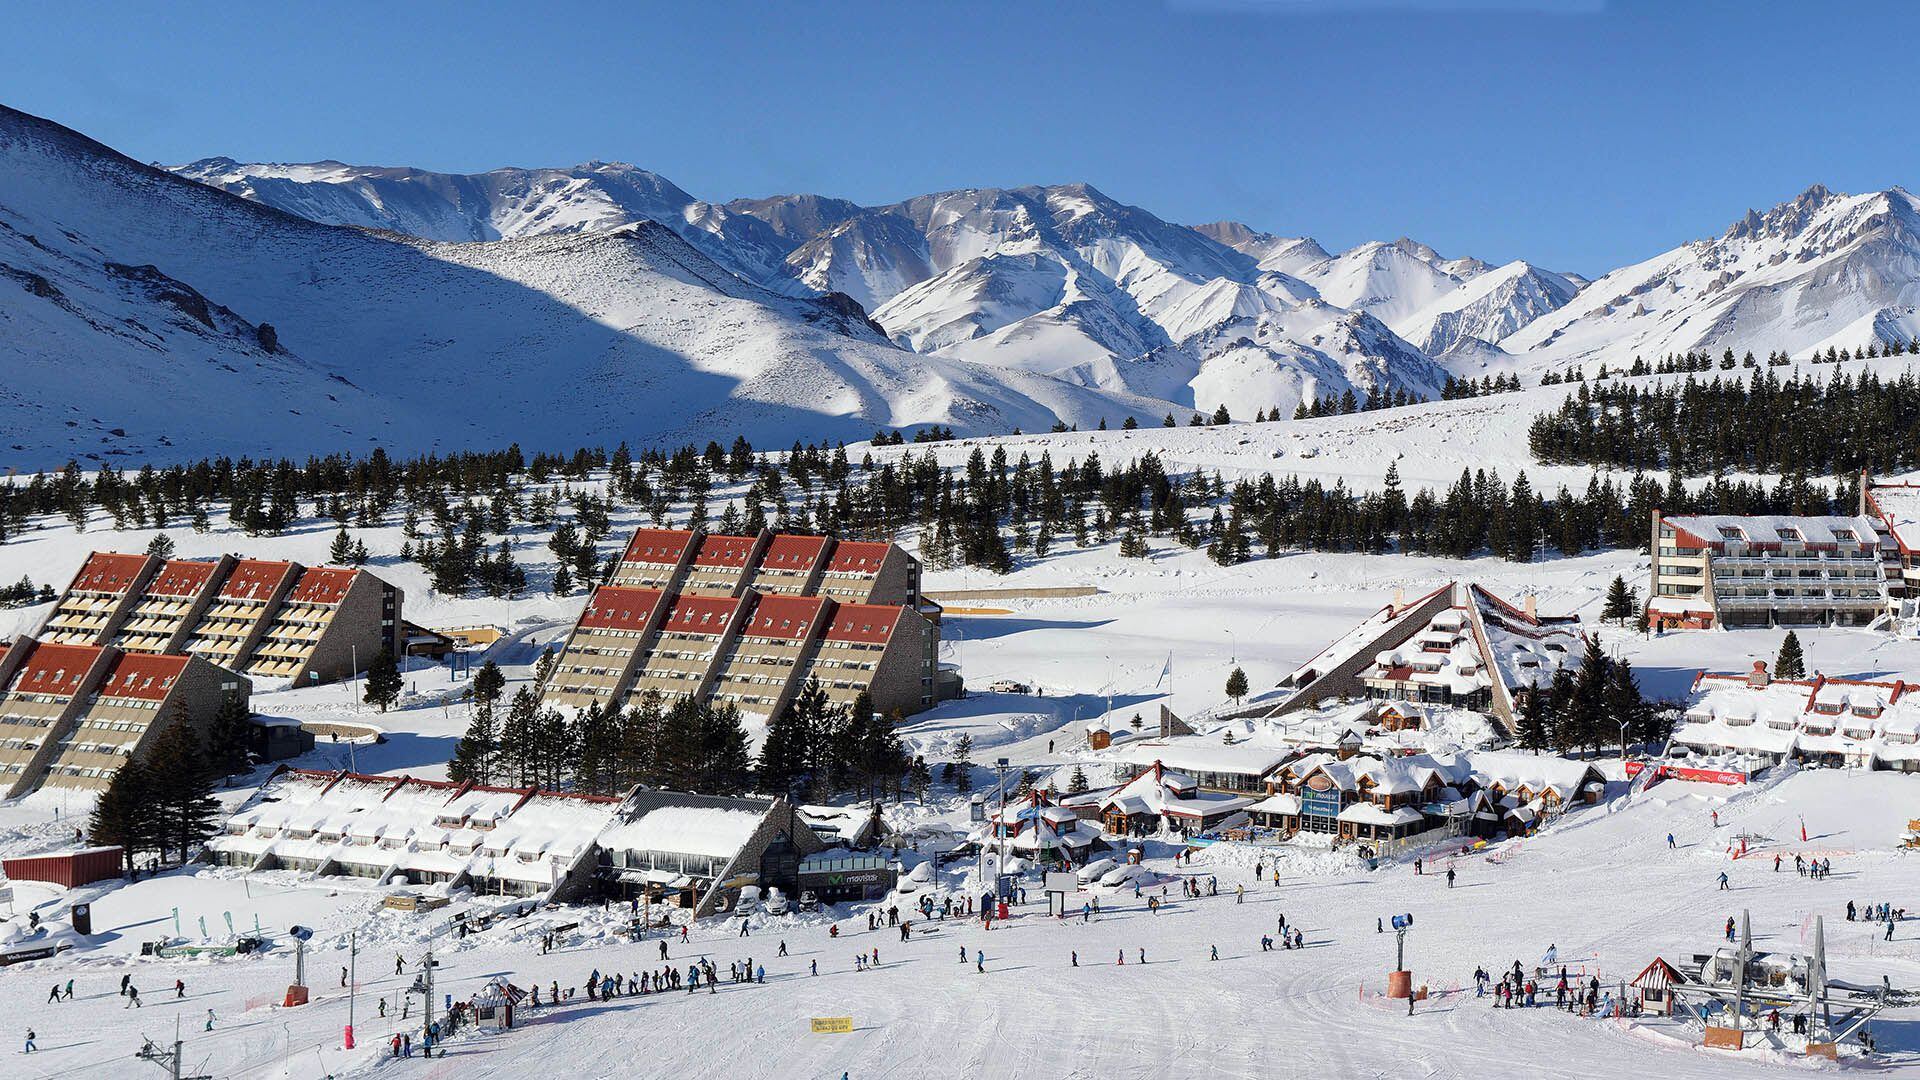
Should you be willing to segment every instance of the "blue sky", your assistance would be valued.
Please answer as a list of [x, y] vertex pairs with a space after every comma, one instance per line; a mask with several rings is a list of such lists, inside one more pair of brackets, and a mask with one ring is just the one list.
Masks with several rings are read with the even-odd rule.
[[1746, 209], [1785, 200], [1814, 182], [1856, 192], [1920, 179], [1906, 51], [1920, 17], [1912, 6], [1604, 3], [1594, 0], [1180, 0], [1171, 3], [889, 4], [408, 4], [319, 5], [147, 4], [11, 5], [0, 44], [0, 102], [63, 122], [140, 159], [173, 162], [220, 154], [247, 160], [337, 160], [458, 171], [623, 159], [660, 172], [703, 199], [811, 190], [875, 204], [939, 189], [1082, 180], [1176, 222], [1234, 218], [1280, 234], [1312, 234], [1331, 247], [1412, 234], [1443, 251], [1594, 273], [1721, 229]]

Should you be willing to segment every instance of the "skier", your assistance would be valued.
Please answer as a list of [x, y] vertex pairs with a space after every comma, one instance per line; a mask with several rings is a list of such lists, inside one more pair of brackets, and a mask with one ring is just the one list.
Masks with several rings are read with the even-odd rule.
[[35, 1033], [30, 1027], [26, 1033], [24, 1050], [23, 1053], [30, 1053], [35, 1052], [36, 1048], [35, 1038], [36, 1039]]
[[1450, 867], [1446, 871], [1445, 876], [1448, 889], [1454, 888], [1456, 873], [1454, 868]]
[[341, 969], [339, 986], [342, 988], [346, 988], [348, 981], [349, 974], [347, 966], [343, 966]]
[[396, 975], [404, 974], [404, 957], [397, 953], [396, 956]]
[[136, 1008], [141, 1007], [139, 999], [139, 993], [137, 987], [130, 984], [127, 989], [128, 1002], [123, 1008], [131, 1007]]
[[663, 939], [659, 943], [659, 958], [664, 961], [668, 959], [668, 946], [667, 941]]
[[1711, 812], [1711, 816], [1713, 827], [1718, 829], [1719, 823], [1717, 809], [1712, 811]]
[[50, 991], [49, 1002], [59, 1002], [61, 993], [60, 984], [55, 983]]
[[1671, 832], [1666, 835], [1666, 842], [1669, 849], [1676, 849], [1677, 847], [1674, 836]]
[[64, 996], [64, 1000], [72, 1000], [74, 993], [74, 979], [68, 979], [65, 985]]
[[1721, 871], [1718, 876], [1718, 889], [1722, 891], [1730, 891], [1728, 874], [1725, 871]]
[[204, 1031], [209, 1032], [213, 1031], [215, 1018], [213, 1008], [208, 1008], [206, 1017]]
[[1219, 959], [1217, 945], [1210, 946], [1210, 961], [1216, 961]]
[[184, 998], [184, 983], [181, 979], [176, 979], [176, 999]]
[[977, 973], [984, 973], [984, 956], [983, 951], [976, 950], [976, 969]]
[[817, 976], [817, 959], [815, 960], [810, 960], [810, 976]]
[[1072, 967], [1078, 968], [1077, 951], [1070, 951], [1070, 962]]

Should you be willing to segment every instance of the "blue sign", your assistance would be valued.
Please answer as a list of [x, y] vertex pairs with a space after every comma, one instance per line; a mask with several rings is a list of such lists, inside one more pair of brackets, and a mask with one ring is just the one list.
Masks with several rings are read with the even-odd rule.
[[1338, 790], [1316, 791], [1310, 788], [1302, 792], [1301, 799], [1303, 816], [1336, 819], [1341, 809], [1341, 796]]

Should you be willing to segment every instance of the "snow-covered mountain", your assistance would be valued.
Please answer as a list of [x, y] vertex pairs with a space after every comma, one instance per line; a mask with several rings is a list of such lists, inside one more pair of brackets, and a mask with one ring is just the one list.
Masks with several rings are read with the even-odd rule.
[[1716, 238], [1694, 241], [1648, 260], [1612, 271], [1588, 285], [1556, 312], [1538, 319], [1498, 342], [1506, 351], [1531, 353], [1543, 362], [1628, 361], [1637, 354], [1651, 359], [1692, 350], [1766, 353], [1779, 348], [1799, 357], [1814, 349], [1912, 341], [1920, 329], [1920, 203], [1902, 188], [1860, 195], [1836, 194], [1818, 185], [1765, 213], [1751, 210]]
[[[179, 173], [314, 220], [392, 230], [430, 239], [480, 240], [611, 229], [640, 220], [658, 220], [738, 275], [788, 295], [846, 295], [870, 313], [894, 343], [919, 352], [1102, 384], [1089, 373], [1122, 370], [1115, 362], [1159, 352], [1155, 379], [1179, 404], [1206, 409], [1235, 398], [1226, 379], [1201, 376], [1216, 342], [1233, 340], [1242, 320], [1312, 303], [1306, 311], [1262, 321], [1260, 367], [1286, 386], [1332, 394], [1371, 389], [1344, 376], [1346, 363], [1327, 363], [1309, 339], [1282, 341], [1283, 327], [1305, 327], [1311, 337], [1345, 311], [1365, 312], [1395, 330], [1451, 299], [1487, 269], [1478, 259], [1444, 260], [1428, 246], [1408, 239], [1330, 254], [1311, 238], [1280, 238], [1229, 221], [1189, 229], [1117, 201], [1086, 184], [948, 191], [875, 208], [808, 193], [715, 204], [698, 200], [663, 178], [632, 166], [594, 163], [563, 170], [507, 169], [467, 176], [323, 163], [308, 165], [241, 164], [219, 157], [179, 168]], [[1407, 343], [1368, 331], [1352, 340], [1365, 362], [1389, 390], [1426, 387], [1432, 359]], [[1531, 294], [1509, 309], [1476, 293], [1458, 305], [1479, 301], [1459, 334], [1511, 329], [1547, 309]], [[1193, 358], [1184, 378], [1171, 379], [1179, 356]]]
[[1694, 242], [1592, 281], [1518, 259], [1497, 267], [1470, 256], [1446, 257], [1410, 237], [1330, 251], [1310, 237], [1274, 235], [1234, 221], [1178, 226], [1084, 184], [948, 191], [874, 208], [811, 193], [710, 203], [634, 166], [596, 163], [560, 170], [508, 169], [468, 177], [343, 165], [249, 165], [209, 158], [182, 173], [300, 216], [448, 241], [601, 233], [655, 220], [743, 280], [792, 298], [845, 295], [831, 306], [851, 318], [857, 303], [893, 344], [931, 357], [1064, 380], [1091, 391], [1146, 394], [1187, 407], [1291, 405], [1314, 395], [1434, 387], [1448, 372], [1469, 377], [1700, 349], [1768, 352], [1911, 339], [1920, 326], [1920, 209], [1905, 190], [1844, 197], [1818, 187], [1767, 213], [1751, 212], [1718, 238]]
[[743, 434], [757, 442], [789, 443], [794, 437], [864, 437], [877, 425], [937, 423], [975, 434], [1159, 413], [1168, 405], [1037, 375], [907, 352], [890, 344], [849, 301], [782, 296], [730, 273], [667, 227], [646, 219], [604, 231], [574, 230], [482, 243], [447, 243], [316, 223], [132, 161], [59, 125], [0, 107], [0, 273], [13, 287], [0, 287], [0, 438], [12, 466], [56, 465], [71, 455], [174, 459], [205, 453], [302, 453], [381, 444], [399, 450], [506, 445], [569, 447], [600, 442], [677, 443]]
[[795, 245], [757, 217], [698, 200], [658, 174], [623, 163], [592, 162], [563, 169], [504, 168], [477, 174], [446, 174], [410, 168], [347, 165], [336, 161], [290, 164], [245, 164], [216, 156], [172, 168], [178, 174], [317, 222], [384, 230], [444, 242], [477, 242], [561, 233], [607, 231], [646, 220], [662, 223], [728, 270], [763, 284], [777, 280], [786, 255]]

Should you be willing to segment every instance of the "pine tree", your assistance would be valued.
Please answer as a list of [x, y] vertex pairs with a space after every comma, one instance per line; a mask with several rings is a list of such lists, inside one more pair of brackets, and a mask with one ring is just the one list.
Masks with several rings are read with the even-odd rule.
[[824, 701], [824, 692], [820, 689], [816, 678], [810, 677], [807, 684], [781, 712], [769, 720], [762, 742], [756, 770], [757, 781], [761, 790], [774, 793], [787, 793], [804, 778], [808, 766], [807, 735], [803, 714], [815, 714], [818, 702]]
[[1519, 745], [1524, 749], [1539, 753], [1547, 748], [1549, 737], [1544, 716], [1543, 698], [1545, 693], [1537, 689], [1524, 696], [1516, 733]]
[[557, 597], [570, 595], [574, 587], [572, 576], [568, 566], [565, 562], [558, 564], [552, 579], [552, 593]]
[[353, 540], [343, 523], [333, 538], [329, 551], [329, 562], [336, 565], [346, 565], [351, 562], [353, 554]]
[[1783, 679], [1804, 679], [1806, 675], [1805, 662], [1801, 644], [1795, 632], [1789, 630], [1782, 642], [1775, 664], [1774, 676]]
[[382, 649], [375, 657], [365, 676], [364, 701], [374, 704], [382, 714], [398, 702], [404, 686], [404, 680], [392, 655]]
[[472, 718], [448, 765], [448, 777], [457, 782], [487, 784], [493, 783], [495, 764], [501, 742], [495, 707], [499, 694], [497, 689], [490, 700], [482, 700], [479, 688], [480, 679], [490, 668], [497, 674], [498, 670], [490, 661], [476, 677], [473, 692]]
[[1090, 786], [1088, 779], [1080, 765], [1076, 764], [1070, 777], [1068, 790], [1070, 794], [1082, 794], [1088, 791]]
[[200, 739], [182, 710], [176, 712], [159, 737], [149, 758], [156, 844], [163, 857], [169, 850], [178, 852], [182, 862], [186, 861], [193, 845], [213, 835], [220, 807], [212, 795], [214, 777]]
[[1228, 676], [1225, 687], [1225, 694], [1238, 705], [1249, 691], [1248, 679], [1243, 669], [1236, 666]]
[[1602, 621], [1611, 621], [1624, 625], [1635, 615], [1636, 605], [1633, 593], [1621, 575], [1616, 575], [1609, 587], [1601, 615]]
[[150, 541], [146, 549], [146, 555], [163, 560], [171, 559], [175, 552], [175, 544], [167, 533], [162, 532], [156, 534]]
[[97, 800], [89, 821], [88, 836], [91, 843], [98, 845], [116, 845], [122, 847], [124, 867], [130, 870], [137, 855], [154, 849], [157, 832], [157, 818], [151, 773], [142, 762], [130, 760], [117, 770]]
[[207, 738], [207, 757], [210, 765], [218, 775], [229, 775], [247, 770], [251, 764], [249, 745], [251, 739], [250, 710], [245, 699], [234, 693], [224, 694], [222, 702], [210, 721]]
[[963, 794], [971, 792], [973, 788], [971, 754], [974, 746], [970, 734], [962, 734], [954, 748], [954, 759], [952, 763], [955, 775], [956, 789]]

